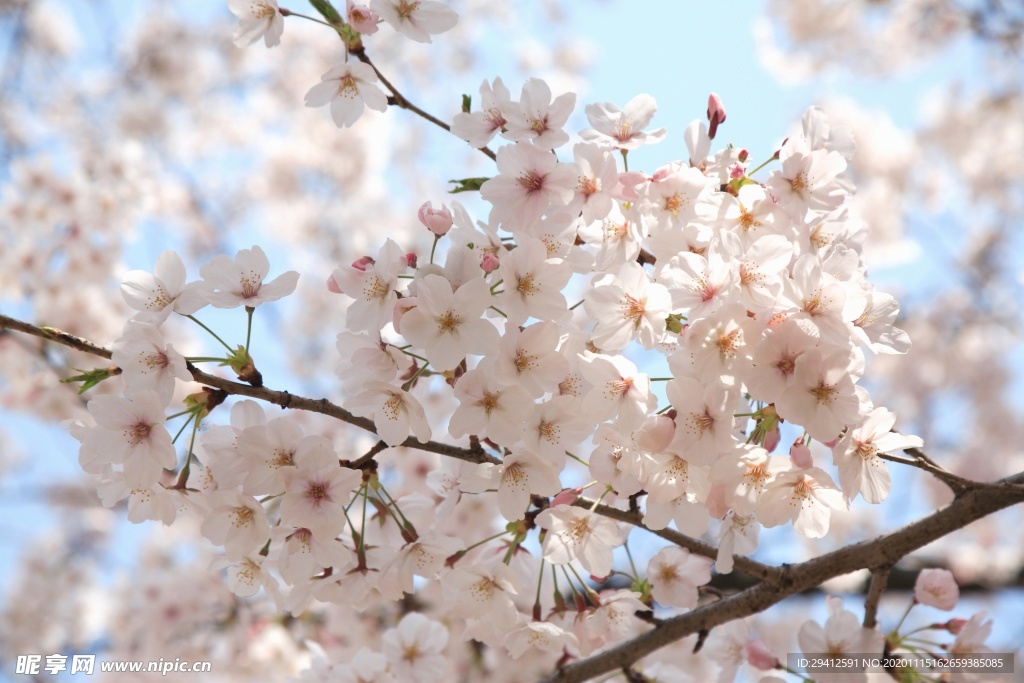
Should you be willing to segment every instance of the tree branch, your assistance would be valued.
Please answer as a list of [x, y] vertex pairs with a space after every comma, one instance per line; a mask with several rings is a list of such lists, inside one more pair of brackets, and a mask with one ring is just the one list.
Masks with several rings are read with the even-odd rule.
[[[390, 92], [392, 96], [388, 100], [389, 105], [397, 106], [410, 111], [448, 132], [452, 132], [450, 125], [442, 121], [414, 104], [398, 91], [396, 87], [390, 82], [370, 59], [363, 47], [349, 51], [362, 62], [371, 67], [381, 82]], [[496, 160], [496, 154], [489, 148], [485, 146], [476, 149], [492, 160]]]
[[870, 584], [867, 597], [865, 603], [865, 613], [863, 621], [863, 627], [870, 629], [874, 629], [877, 623], [877, 612], [880, 600], [887, 586], [891, 566], [883, 565], [872, 570]]
[[[376, 434], [376, 428], [372, 420], [356, 416], [343, 408], [325, 399], [312, 399], [262, 387], [257, 387], [204, 373], [188, 362], [187, 367], [194, 380], [201, 384], [222, 390], [231, 395], [244, 396], [265, 401], [282, 407], [323, 414]], [[89, 341], [51, 327], [40, 327], [0, 314], [0, 329], [11, 329], [45, 339], [88, 353], [108, 359], [112, 357], [112, 352]], [[421, 443], [411, 436], [401, 446], [435, 453], [474, 463], [499, 463], [500, 461], [482, 450], [469, 449], [433, 441]]]
[[971, 490], [954, 500], [950, 505], [900, 529], [870, 541], [861, 542], [796, 565], [783, 565], [780, 581], [774, 584], [763, 582], [740, 593], [667, 620], [661, 625], [631, 640], [564, 667], [546, 679], [543, 683], [578, 683], [602, 674], [631, 666], [636, 661], [662, 647], [694, 633], [758, 613], [796, 593], [813, 588], [830, 579], [863, 568], [874, 569], [892, 564], [911, 552], [996, 511], [1024, 501], [1024, 471], [997, 483], [1015, 485], [996, 490]]

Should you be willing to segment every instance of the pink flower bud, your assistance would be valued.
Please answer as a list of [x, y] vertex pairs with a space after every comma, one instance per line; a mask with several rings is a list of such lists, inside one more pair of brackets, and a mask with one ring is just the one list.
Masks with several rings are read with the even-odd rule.
[[634, 439], [641, 449], [650, 453], [660, 453], [667, 449], [675, 434], [675, 422], [666, 415], [655, 415], [648, 418], [633, 434]]
[[744, 644], [744, 655], [749, 663], [754, 667], [760, 670], [770, 670], [780, 668], [780, 663], [778, 659], [768, 648], [762, 639], [755, 639], [749, 641]]
[[360, 271], [365, 271], [367, 266], [375, 263], [375, 261], [372, 257], [368, 256], [364, 256], [354, 261], [351, 265], [352, 267]]
[[954, 635], [959, 635], [964, 626], [968, 624], [968, 620], [960, 618], [953, 618], [942, 626]]
[[418, 216], [421, 223], [425, 226], [434, 234], [439, 237], [444, 235], [452, 228], [452, 215], [446, 206], [442, 204], [440, 209], [434, 209], [431, 202], [426, 202], [420, 208], [418, 212]]
[[329, 291], [337, 294], [341, 293], [340, 287], [332, 274], [327, 280], [327, 287]]
[[736, 163], [729, 167], [729, 173], [731, 179], [738, 179], [744, 177], [746, 173], [745, 167], [740, 163]]
[[813, 467], [813, 459], [809, 448], [801, 439], [794, 442], [790, 449], [790, 456], [793, 464], [798, 468], [805, 469]]
[[499, 260], [492, 253], [485, 253], [481, 260], [481, 267], [487, 275], [495, 270], [499, 267]]
[[414, 269], [417, 267], [417, 254], [414, 252], [410, 252], [405, 255], [404, 259], [407, 266]]
[[777, 425], [765, 435], [764, 447], [767, 451], [772, 452], [776, 449], [781, 439], [781, 433], [779, 428]]
[[745, 163], [749, 157], [749, 153], [747, 149], [743, 148], [745, 149], [741, 149], [738, 155], [738, 159], [740, 163]]
[[349, 0], [347, 1], [347, 17], [348, 21], [355, 30], [364, 35], [374, 34], [378, 29], [379, 15], [369, 8], [364, 5], [356, 4]]
[[583, 490], [582, 487], [564, 489], [555, 496], [551, 501], [550, 506], [552, 507], [563, 504], [570, 505], [578, 499]]
[[951, 572], [944, 569], [925, 569], [920, 572], [915, 583], [914, 598], [918, 603], [934, 607], [944, 611], [953, 610], [959, 598], [959, 588]]
[[716, 93], [712, 92], [709, 97], [707, 113], [709, 124], [708, 136], [712, 139], [715, 137], [718, 125], [725, 122], [726, 118], [726, 113], [720, 97]]
[[405, 313], [418, 305], [416, 297], [405, 297], [396, 301], [393, 311], [393, 326], [396, 332], [401, 334], [400, 326], [400, 322]]

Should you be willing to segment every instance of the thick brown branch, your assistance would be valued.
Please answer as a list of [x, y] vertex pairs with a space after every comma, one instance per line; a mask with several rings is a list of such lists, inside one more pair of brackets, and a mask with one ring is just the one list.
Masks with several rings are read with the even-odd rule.
[[[225, 391], [229, 394], [259, 399], [282, 407], [323, 414], [376, 434], [374, 422], [355, 415], [326, 399], [312, 399], [262, 387], [256, 387], [202, 372], [190, 363], [188, 369], [196, 382]], [[0, 314], [0, 329], [10, 329], [26, 333], [95, 355], [109, 359], [112, 355], [111, 351], [68, 333], [48, 327], [42, 328]], [[482, 450], [469, 449], [433, 441], [422, 443], [411, 437], [400, 446], [427, 451], [475, 463], [500, 462]]]
[[863, 621], [863, 627], [870, 629], [874, 629], [877, 623], [877, 612], [880, 600], [886, 589], [891, 568], [890, 566], [884, 565], [883, 566], [873, 569], [871, 573], [871, 579], [865, 604], [865, 613]]
[[[636, 661], [662, 647], [694, 633], [758, 613], [794, 594], [813, 588], [832, 578], [864, 568], [871, 569], [891, 565], [908, 554], [991, 513], [1024, 501], [1024, 488], [1009, 486], [999, 490], [969, 490], [948, 506], [898, 530], [870, 541], [855, 544], [799, 564], [783, 566], [780, 582], [773, 584], [763, 582], [743, 592], [667, 620], [662, 625], [631, 640], [565, 667], [546, 679], [545, 683], [575, 683], [630, 666]], [[1024, 484], [1024, 471], [997, 483], [1017, 485]]]

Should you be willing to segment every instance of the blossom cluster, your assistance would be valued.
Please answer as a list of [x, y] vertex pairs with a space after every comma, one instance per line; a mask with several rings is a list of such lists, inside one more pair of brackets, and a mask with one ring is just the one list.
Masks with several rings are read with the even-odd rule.
[[[82, 467], [96, 476], [106, 505], [127, 499], [130, 519], [173, 522], [182, 511], [199, 520], [201, 533], [223, 551], [231, 589], [242, 597], [264, 589], [282, 609], [299, 615], [315, 600], [365, 609], [418, 591], [416, 576], [440, 586], [449, 612], [465, 621], [464, 637], [503, 649], [514, 659], [531, 650], [578, 657], [637, 634], [654, 604], [682, 609], [696, 608], [699, 588], [756, 549], [759, 528], [789, 524], [809, 539], [827, 535], [832, 511], [846, 509], [860, 495], [870, 504], [884, 500], [892, 487], [882, 454], [921, 445], [921, 439], [892, 432], [896, 417], [859, 386], [867, 352], [899, 355], [910, 349], [908, 335], [894, 326], [899, 305], [869, 282], [860, 253], [861, 235], [846, 213], [853, 186], [844, 173], [854, 150], [853, 138], [815, 109], [764, 164], [753, 168], [746, 148], [711, 149], [726, 115], [717, 95], [709, 100], [708, 123], [696, 120], [685, 129], [686, 156], [649, 171], [628, 170], [629, 151], [664, 140], [665, 129], [649, 130], [657, 106], [651, 96], [584, 107], [589, 126], [574, 137], [566, 129], [577, 99], [536, 78], [525, 82], [517, 100], [499, 78], [480, 86], [481, 106], [455, 115], [450, 130], [477, 149], [499, 140], [495, 175], [478, 185], [487, 215], [426, 203], [417, 217], [435, 238], [429, 259], [387, 239], [376, 254], [334, 269], [326, 287], [344, 300], [345, 328], [337, 336], [342, 407], [371, 422], [383, 446], [398, 449], [440, 440], [475, 456], [449, 462], [425, 475], [429, 490], [392, 497], [393, 479], [287, 414], [270, 418], [254, 400], [234, 403], [229, 424], [198, 428], [223, 397], [191, 393], [183, 410], [167, 417], [178, 384], [194, 377], [188, 365], [212, 358], [181, 356], [161, 331], [171, 313], [191, 318], [203, 307], [256, 309], [293, 292], [298, 275], [292, 271], [265, 283], [271, 265], [260, 247], [217, 258], [200, 269], [201, 280], [186, 284], [184, 263], [173, 251], [162, 254], [152, 273], [130, 272], [121, 290], [136, 313], [113, 348], [125, 395], [95, 397], [88, 406], [95, 425], [75, 424]], [[434, 659], [449, 639], [445, 628], [410, 614], [393, 634], [398, 657], [366, 651], [349, 665], [356, 680], [441, 680], [445, 671]], [[701, 536], [715, 519], [719, 552], [715, 561], [671, 546], [651, 557], [646, 573], [617, 571], [616, 549], [626, 544], [629, 529], [601, 511], [631, 504], [642, 511], [643, 526]], [[388, 102], [372, 66], [352, 59], [330, 70], [305, 98], [309, 106], [327, 105], [337, 126], [353, 126], [366, 108], [384, 110]], [[349, 4], [347, 25], [368, 36], [381, 18], [415, 41], [451, 28], [455, 16], [437, 2], [377, 1], [367, 8]], [[272, 0], [231, 4], [241, 19], [238, 42], [279, 41], [281, 13]], [[262, 383], [247, 341], [219, 359], [250, 385]], [[193, 442], [180, 464], [166, 421], [188, 414]], [[456, 507], [474, 496], [483, 500], [489, 514], [459, 519]], [[831, 470], [811, 457], [811, 440], [832, 448]], [[784, 422], [798, 437], [787, 454], [778, 453]], [[561, 569], [548, 592], [540, 598], [547, 563]], [[616, 573], [631, 577], [627, 589], [608, 582]], [[756, 173], [777, 161], [764, 180]]]

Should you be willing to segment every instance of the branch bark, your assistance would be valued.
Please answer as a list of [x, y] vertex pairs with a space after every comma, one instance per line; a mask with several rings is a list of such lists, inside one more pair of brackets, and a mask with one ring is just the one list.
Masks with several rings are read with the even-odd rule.
[[[256, 387], [206, 373], [189, 363], [187, 367], [193, 378], [198, 383], [224, 391], [228, 394], [253, 398], [277, 405], [284, 409], [296, 409], [323, 414], [376, 434], [376, 428], [372, 420], [356, 416], [326, 399], [313, 399], [263, 387]], [[11, 329], [48, 340], [107, 359], [112, 358], [112, 351], [89, 341], [51, 327], [40, 327], [0, 314], [0, 329]], [[489, 455], [482, 449], [465, 448], [433, 441], [422, 443], [411, 437], [400, 446], [422, 450], [475, 463], [500, 463], [498, 459]]]
[[577, 683], [608, 672], [625, 668], [658, 649], [694, 633], [758, 613], [794, 594], [813, 588], [830, 579], [860, 569], [874, 569], [893, 564], [906, 555], [989, 514], [1024, 501], [1024, 471], [997, 483], [1011, 485], [999, 490], [973, 490], [966, 492], [946, 507], [900, 529], [872, 540], [855, 544], [802, 563], [780, 567], [782, 574], [777, 583], [763, 582], [738, 594], [664, 621], [661, 625], [637, 637], [598, 654], [566, 666], [547, 678], [543, 683]]

